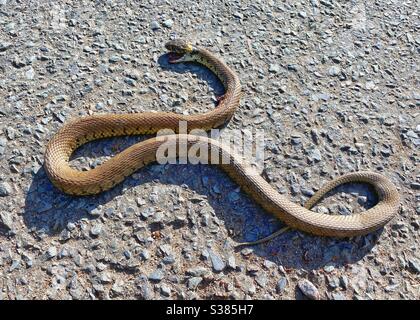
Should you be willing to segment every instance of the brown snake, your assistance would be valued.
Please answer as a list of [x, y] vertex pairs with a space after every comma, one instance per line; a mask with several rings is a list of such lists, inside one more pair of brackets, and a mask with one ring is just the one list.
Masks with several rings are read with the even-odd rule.
[[[394, 185], [385, 177], [377, 173], [367, 171], [348, 173], [329, 182], [314, 194], [303, 207], [290, 201], [275, 190], [248, 164], [240, 157], [216, 141], [208, 138], [187, 134], [176, 134], [152, 138], [131, 146], [104, 163], [88, 171], [75, 170], [69, 166], [69, 159], [74, 150], [88, 141], [107, 137], [156, 133], [161, 129], [171, 129], [177, 132], [180, 121], [187, 121], [188, 130], [200, 128], [207, 130], [217, 127], [229, 120], [238, 106], [241, 93], [241, 86], [238, 77], [225, 63], [208, 51], [179, 40], [167, 42], [166, 47], [171, 53], [169, 60], [171, 63], [194, 61], [205, 65], [217, 75], [225, 87], [226, 91], [217, 108], [209, 112], [197, 115], [184, 115], [162, 112], [151, 112], [132, 114], [97, 115], [75, 119], [64, 125], [48, 144], [45, 155], [45, 168], [48, 176], [54, 185], [66, 193], [74, 195], [87, 195], [96, 194], [111, 188], [142, 167], [156, 160], [156, 152], [163, 143], [185, 144], [189, 148], [197, 144], [216, 151], [219, 159], [226, 156], [229, 160], [227, 164], [220, 164], [221, 168], [267, 211], [282, 220], [289, 226], [312, 234], [325, 236], [346, 237], [366, 234], [383, 226], [394, 217], [399, 207], [399, 195]], [[368, 183], [374, 187], [379, 199], [375, 206], [361, 213], [347, 216], [323, 214], [308, 210], [329, 191], [339, 185], [351, 182]], [[271, 236], [250, 244], [260, 243], [269, 240], [287, 229], [284, 228]]]

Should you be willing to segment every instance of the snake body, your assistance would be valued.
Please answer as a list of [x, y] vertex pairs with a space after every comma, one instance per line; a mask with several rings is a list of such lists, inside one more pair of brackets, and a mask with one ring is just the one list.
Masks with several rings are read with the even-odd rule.
[[[224, 85], [226, 91], [218, 106], [212, 111], [197, 115], [184, 115], [162, 112], [151, 112], [132, 114], [97, 115], [79, 118], [65, 124], [47, 145], [45, 156], [45, 167], [48, 177], [56, 187], [66, 193], [74, 195], [88, 195], [100, 193], [111, 188], [142, 167], [156, 160], [156, 153], [163, 144], [171, 143], [177, 146], [176, 151], [180, 151], [180, 145], [186, 145], [188, 150], [201, 146], [218, 154], [217, 164], [267, 211], [282, 220], [291, 227], [316, 235], [342, 237], [366, 234], [383, 226], [394, 217], [399, 207], [399, 196], [394, 184], [381, 174], [365, 171], [346, 174], [327, 183], [310, 198], [305, 207], [293, 203], [274, 189], [242, 158], [214, 140], [205, 137], [188, 134], [177, 134], [155, 137], [133, 145], [102, 164], [88, 171], [80, 171], [69, 167], [69, 159], [74, 150], [84, 143], [95, 139], [118, 136], [156, 133], [161, 129], [171, 129], [177, 132], [180, 121], [186, 121], [189, 130], [201, 128], [207, 130], [220, 126], [231, 118], [239, 103], [241, 92], [241, 87], [238, 76], [222, 61], [207, 50], [195, 47], [188, 43], [178, 40], [169, 42], [165, 46], [174, 54], [169, 60], [174, 63], [188, 61], [198, 62], [206, 66], [216, 74]], [[350, 182], [359, 182], [371, 184], [376, 190], [379, 200], [376, 205], [363, 213], [348, 216], [320, 214], [309, 209], [329, 191], [339, 185]], [[230, 161], [218, 161], [222, 158]]]

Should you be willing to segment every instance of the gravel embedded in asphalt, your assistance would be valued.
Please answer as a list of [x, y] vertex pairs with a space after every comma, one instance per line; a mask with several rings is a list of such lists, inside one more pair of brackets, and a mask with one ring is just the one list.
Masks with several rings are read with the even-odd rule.
[[[159, 3], [144, 2], [140, 12], [136, 1], [109, 0], [100, 4], [100, 11], [94, 1], [27, 1], [0, 1], [2, 24], [0, 31], [0, 213], [0, 273], [7, 275], [0, 283], [0, 297], [7, 299], [134, 299], [203, 299], [207, 298], [256, 299], [291, 299], [307, 297], [321, 299], [420, 299], [416, 277], [419, 273], [419, 136], [418, 111], [420, 96], [416, 74], [419, 39], [412, 3], [382, 0], [371, 2], [290, 1], [194, 2], [178, 0]], [[234, 250], [235, 242], [257, 240], [284, 226], [275, 218], [267, 214], [218, 168], [205, 165], [149, 165], [135, 173], [114, 189], [94, 197], [70, 197], [53, 188], [42, 167], [45, 145], [63, 124], [74, 117], [94, 114], [157, 111], [196, 114], [214, 109], [215, 97], [223, 94], [223, 87], [213, 74], [204, 67], [188, 64], [168, 65], [164, 43], [174, 37], [184, 38], [215, 53], [237, 72], [243, 87], [242, 104], [221, 134], [234, 129], [264, 130], [265, 143], [263, 176], [278, 191], [301, 205], [328, 180], [353, 170], [371, 170], [384, 174], [396, 184], [402, 199], [401, 211], [385, 228], [366, 236], [342, 240], [316, 237], [297, 231], [290, 231], [264, 245]], [[356, 214], [374, 205], [376, 198], [371, 188], [357, 183], [340, 187], [313, 210], [327, 214]], [[147, 137], [124, 137], [92, 142], [75, 151], [71, 164], [82, 171], [94, 167], [125, 148]]]

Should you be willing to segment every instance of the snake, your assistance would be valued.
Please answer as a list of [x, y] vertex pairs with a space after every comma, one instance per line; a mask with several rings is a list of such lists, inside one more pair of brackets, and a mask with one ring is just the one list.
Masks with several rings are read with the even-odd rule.
[[[178, 157], [182, 146], [186, 146], [188, 151], [198, 146], [200, 150], [210, 150], [217, 155], [211, 164], [217, 164], [251, 197], [265, 210], [284, 222], [287, 226], [267, 237], [252, 243], [248, 242], [243, 244], [254, 244], [266, 241], [291, 228], [315, 235], [341, 238], [368, 234], [386, 225], [397, 213], [400, 202], [399, 194], [394, 184], [384, 175], [370, 171], [361, 171], [349, 172], [326, 183], [302, 206], [290, 200], [272, 187], [248, 161], [218, 141], [204, 136], [191, 134], [192, 129], [201, 129], [208, 130], [219, 127], [229, 120], [239, 106], [242, 92], [239, 77], [224, 61], [208, 50], [194, 45], [182, 39], [175, 39], [164, 44], [168, 52], [168, 63], [196, 62], [208, 68], [219, 78], [224, 87], [225, 92], [216, 107], [204, 113], [187, 115], [167, 112], [148, 112], [125, 114], [101, 114], [79, 117], [65, 123], [46, 145], [44, 165], [47, 176], [56, 187], [65, 193], [76, 196], [84, 196], [97, 194], [112, 188], [141, 168], [157, 160], [157, 151], [165, 144], [174, 144]], [[128, 135], [155, 134], [163, 129], [170, 129], [174, 134], [158, 135], [130, 146], [94, 168], [86, 171], [79, 170], [70, 166], [70, 157], [77, 148], [91, 140]], [[374, 206], [357, 214], [345, 215], [320, 213], [310, 209], [332, 190], [340, 185], [348, 183], [365, 183], [374, 187], [378, 201]], [[186, 133], [179, 131], [179, 121], [185, 121], [189, 129]]]

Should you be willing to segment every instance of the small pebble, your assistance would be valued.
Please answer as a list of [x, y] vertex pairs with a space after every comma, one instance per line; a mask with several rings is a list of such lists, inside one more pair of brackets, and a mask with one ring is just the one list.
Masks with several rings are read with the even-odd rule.
[[217, 254], [212, 251], [209, 251], [209, 255], [213, 268], [214, 271], [216, 272], [220, 272], [224, 270], [226, 266], [226, 265], [222, 258]]
[[328, 72], [330, 76], [335, 76], [339, 75], [341, 71], [340, 67], [336, 66], [332, 66], [332, 68], [331, 66]]
[[162, 295], [166, 297], [170, 297], [171, 293], [171, 289], [168, 285], [164, 284], [162, 284], [161, 287], [161, 291]]
[[280, 66], [276, 64], [271, 64], [269, 67], [269, 72], [274, 73], [279, 73], [280, 71]]
[[172, 28], [172, 27], [174, 23], [172, 19], [168, 19], [166, 20], [161, 24], [165, 27], [168, 28]]
[[203, 279], [200, 277], [193, 277], [189, 279], [188, 278], [187, 285], [188, 289], [195, 290], [202, 281]]
[[10, 184], [6, 182], [1, 182], [0, 185], [0, 197], [4, 197], [8, 196], [12, 194], [13, 190]]
[[153, 272], [153, 273], [149, 275], [149, 280], [158, 282], [162, 280], [164, 277], [165, 276], [163, 271], [159, 269], [158, 269]]
[[91, 228], [90, 232], [92, 236], [96, 236], [95, 237], [100, 235], [102, 231], [102, 224], [96, 224]]
[[150, 26], [152, 30], [156, 30], [160, 29], [161, 25], [160, 27], [159, 21], [158, 23], [156, 20], [153, 20], [150, 25]]
[[307, 297], [312, 300], [318, 300], [320, 297], [318, 289], [317, 289], [313, 283], [306, 279], [302, 279], [298, 281], [298, 286], [302, 293]]
[[287, 278], [285, 277], [281, 277], [278, 281], [276, 286], [276, 290], [278, 294], [282, 294], [284, 291], [287, 285]]
[[57, 254], [57, 248], [54, 246], [52, 246], [48, 248], [46, 254], [47, 258], [50, 259], [54, 258]]

